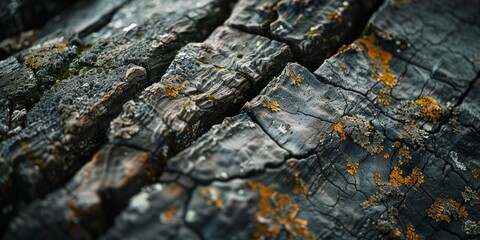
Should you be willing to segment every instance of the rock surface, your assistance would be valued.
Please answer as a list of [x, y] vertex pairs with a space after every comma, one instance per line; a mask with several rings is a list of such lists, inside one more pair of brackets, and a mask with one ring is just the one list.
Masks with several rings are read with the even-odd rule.
[[[78, 5], [46, 25], [45, 34], [38, 45], [0, 62], [0, 133], [3, 137], [0, 155], [0, 174], [1, 228], [6, 228], [4, 239], [120, 239], [460, 239], [477, 239], [480, 235], [480, 149], [480, 43], [479, 2], [463, 0], [431, 2], [426, 0], [348, 1], [239, 0], [232, 8], [232, 2], [219, 0], [185, 1], [140, 0]], [[85, 20], [79, 16], [97, 11], [101, 13]]]

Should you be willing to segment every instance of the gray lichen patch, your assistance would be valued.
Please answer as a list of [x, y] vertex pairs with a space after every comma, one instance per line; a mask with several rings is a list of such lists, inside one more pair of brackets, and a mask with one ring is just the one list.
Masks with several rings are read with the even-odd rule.
[[465, 233], [470, 237], [472, 237], [472, 238], [480, 235], [480, 222], [476, 221], [469, 220], [465, 221], [464, 226]]
[[401, 233], [399, 225], [399, 214], [398, 209], [394, 208], [395, 207], [391, 207], [387, 209], [387, 216], [381, 216], [379, 220], [377, 221], [377, 225], [376, 227], [379, 233], [384, 236], [388, 237], [390, 239], [395, 239], [399, 237], [400, 237]]
[[480, 204], [480, 195], [478, 191], [479, 190], [474, 190], [470, 187], [469, 186], [465, 186], [465, 190], [461, 193], [463, 198], [464, 198], [465, 203], [468, 203], [469, 201], [470, 206], [474, 206], [478, 204]]
[[136, 103], [132, 100], [130, 100], [123, 105], [123, 110], [122, 114], [111, 122], [110, 127], [110, 133], [117, 137], [125, 139], [130, 139], [133, 135], [139, 131], [139, 126], [135, 123], [134, 119], [136, 111], [137, 111], [137, 107]]
[[[379, 131], [375, 129], [373, 125], [371, 124], [371, 120], [367, 120], [366, 116], [360, 115], [354, 115], [352, 116], [344, 116], [340, 119], [339, 123], [343, 129], [344, 133], [340, 132], [341, 135], [346, 133], [347, 135], [352, 137], [353, 141], [361, 146], [368, 152], [372, 155], [376, 154], [384, 140], [385, 140], [385, 136]], [[338, 128], [334, 129], [339, 132]]]

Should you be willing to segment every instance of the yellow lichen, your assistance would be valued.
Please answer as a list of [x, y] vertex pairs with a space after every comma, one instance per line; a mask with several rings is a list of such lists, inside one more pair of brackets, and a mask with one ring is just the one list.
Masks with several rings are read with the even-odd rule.
[[27, 148], [29, 146], [28, 142], [22, 141], [19, 143], [20, 148]]
[[272, 101], [267, 97], [265, 97], [264, 102], [262, 106], [265, 108], [267, 108], [274, 112], [277, 112], [281, 110], [279, 103], [276, 101]]
[[374, 175], [374, 181], [376, 185], [380, 185], [384, 182], [381, 180], [381, 174], [378, 172], [377, 171]]
[[443, 115], [445, 111], [445, 110], [440, 107], [436, 100], [429, 96], [425, 96], [415, 101], [415, 103], [419, 105], [422, 109], [422, 117], [425, 121], [429, 121], [433, 123], [436, 123]]
[[290, 77], [290, 81], [292, 85], [297, 85], [295, 86], [300, 87], [302, 82], [304, 79], [304, 77], [303, 76], [299, 74], [295, 76], [294, 72], [292, 71], [290, 71], [289, 75]]
[[309, 30], [303, 35], [307, 37], [310, 36], [314, 36], [312, 37], [316, 36], [319, 36], [320, 34], [319, 30], [317, 29], [313, 29]]
[[409, 240], [419, 240], [421, 239], [419, 235], [417, 234], [413, 225], [411, 224], [407, 224], [406, 233], [406, 238], [404, 239]]
[[475, 168], [471, 170], [471, 174], [474, 179], [479, 179], [480, 177], [480, 168], [478, 167], [476, 168]]
[[341, 123], [341, 119], [340, 121], [336, 123], [333, 127], [333, 130], [339, 134], [340, 138], [341, 141], [345, 141], [347, 137], [347, 133], [345, 132]]
[[201, 187], [199, 190], [199, 194], [203, 197], [205, 198], [205, 203], [212, 206], [216, 208], [220, 208], [222, 207], [224, 202], [221, 191], [217, 188], [213, 187]]
[[424, 176], [420, 168], [416, 167], [415, 167], [410, 175], [404, 178], [405, 185], [409, 188], [413, 188], [416, 191], [424, 181]]
[[210, 95], [209, 94], [208, 99], [212, 101], [215, 106], [218, 105], [218, 101], [214, 95]]
[[386, 106], [390, 105], [392, 101], [391, 93], [392, 89], [391, 87], [387, 86], [384, 87], [379, 90], [379, 91], [377, 99], [378, 102], [383, 104]]
[[362, 38], [357, 41], [363, 46], [371, 60], [371, 64], [372, 68], [375, 72], [373, 76], [375, 80], [383, 82], [385, 84], [385, 88], [381, 89], [379, 93], [378, 100], [381, 103], [388, 106], [391, 102], [391, 91], [395, 86], [399, 85], [399, 82], [392, 72], [390, 65], [390, 61], [394, 58], [392, 53], [386, 51], [376, 44], [376, 35], [372, 34]]
[[294, 175], [294, 187], [292, 192], [294, 195], [307, 194], [308, 192], [308, 188], [304, 181], [303, 180], [296, 172]]
[[299, 207], [291, 201], [289, 195], [280, 193], [269, 187], [257, 182], [249, 181], [248, 186], [250, 189], [258, 191], [260, 196], [260, 204], [259, 209], [255, 216], [257, 225], [255, 234], [254, 235], [254, 239], [265, 239], [276, 238], [284, 228], [291, 239], [314, 239], [314, 235], [308, 232], [307, 221], [297, 218]]
[[357, 173], [359, 167], [359, 163], [353, 163], [349, 160], [347, 160], [347, 164], [346, 165], [348, 169], [347, 168], [347, 172], [351, 175], [353, 175]]
[[443, 220], [449, 223], [453, 220], [457, 220], [461, 218], [465, 218], [469, 216], [464, 206], [450, 198], [446, 199], [447, 198], [436, 198], [434, 202], [426, 211], [427, 215], [433, 219], [437, 222]]
[[185, 83], [183, 83], [178, 86], [172, 86], [168, 84], [164, 84], [165, 92], [166, 90], [166, 95], [170, 97], [175, 98], [178, 96], [179, 92], [185, 88]]
[[183, 108], [187, 108], [191, 103], [192, 102], [188, 101], [184, 103], [180, 106]]

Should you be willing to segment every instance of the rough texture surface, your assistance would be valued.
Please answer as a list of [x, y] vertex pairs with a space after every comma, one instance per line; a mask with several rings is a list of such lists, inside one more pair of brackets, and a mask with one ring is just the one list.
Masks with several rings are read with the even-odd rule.
[[332, 55], [340, 47], [360, 32], [371, 11], [378, 6], [381, 1], [377, 0], [356, 0], [338, 1], [334, 0], [324, 1], [306, 0], [302, 1], [290, 0], [240, 0], [238, 5], [233, 12], [226, 24], [248, 32], [272, 37], [274, 39], [288, 44], [292, 49], [298, 61], [304, 65], [312, 68], [320, 65], [322, 61]]
[[0, 132], [2, 139], [0, 157], [0, 229], [5, 229], [5, 239], [298, 239], [474, 239], [480, 237], [480, 105], [480, 3], [476, 1], [389, 0], [385, 1], [240, 0], [236, 2], [216, 0], [190, 1], [139, 0], [80, 3], [47, 25], [37, 45], [0, 62]]
[[[13, 97], [7, 96], [5, 111], [9, 114], [1, 119], [9, 129], [1, 146], [0, 155], [9, 169], [14, 169], [10, 174], [2, 176], [2, 206], [10, 210], [1, 212], [7, 215], [13, 213], [22, 202], [28, 202], [43, 196], [64, 183], [80, 166], [84, 164], [105, 140], [105, 133], [110, 123], [121, 111], [123, 103], [132, 98], [164, 72], [178, 50], [188, 42], [201, 40], [223, 20], [222, 12], [228, 12], [230, 6], [227, 1], [207, 0], [197, 2], [198, 6], [187, 7], [184, 2], [168, 1], [163, 3], [175, 11], [159, 11], [157, 17], [165, 21], [139, 18], [144, 23], [136, 29], [126, 31], [120, 30], [117, 34], [106, 40], [98, 40], [90, 48], [80, 47], [55, 38], [30, 49], [25, 56], [21, 55], [27, 68], [23, 67], [13, 59], [9, 58], [5, 64], [11, 64], [23, 71], [16, 71], [20, 79], [19, 84], [29, 86], [26, 82], [30, 79], [28, 67], [33, 70], [37, 82], [51, 80], [50, 89], [40, 84], [46, 91], [34, 106], [13, 105]], [[10, 86], [11, 74], [3, 74], [6, 83], [5, 92]], [[23, 121], [14, 121], [18, 111], [24, 111]], [[151, 38], [155, 38], [158, 43], [152, 44]], [[144, 35], [138, 35], [137, 31], [143, 31]], [[24, 126], [23, 130], [15, 129]], [[125, 37], [132, 34], [133, 38]]]

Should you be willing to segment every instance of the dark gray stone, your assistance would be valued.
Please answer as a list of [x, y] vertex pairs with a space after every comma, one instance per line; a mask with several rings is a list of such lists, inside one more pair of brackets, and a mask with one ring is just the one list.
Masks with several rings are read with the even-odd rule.
[[337, 51], [337, 49], [354, 37], [362, 30], [364, 24], [368, 19], [369, 13], [382, 2], [377, 0], [371, 1], [360, 1], [356, 0], [338, 1], [326, 1], [304, 0], [300, 1], [294, 0], [284, 0], [280, 1], [266, 0], [241, 0], [236, 6], [226, 24], [233, 27], [249, 32], [272, 37], [274, 39], [288, 44], [291, 48], [296, 57], [297, 61], [310, 68], [318, 67], [323, 61]]
[[122, 138], [120, 133], [114, 129], [110, 133], [110, 140], [114, 143], [147, 150], [157, 156], [167, 157], [186, 147], [195, 139], [202, 134], [211, 126], [230, 114], [236, 113], [249, 97], [259, 91], [292, 57], [288, 46], [264, 37], [243, 33], [227, 27], [220, 27], [203, 43], [189, 44], [180, 51], [161, 80], [147, 88], [141, 95], [133, 121], [138, 126], [139, 130], [127, 138]]
[[[221, 23], [223, 14], [228, 12], [230, 2], [221, 0], [206, 0], [201, 2], [203, 8], [198, 8], [193, 4], [176, 9], [167, 16], [162, 16], [161, 12], [157, 17], [167, 19], [171, 15], [176, 16], [168, 21], [149, 21], [145, 23], [145, 35], [124, 43], [131, 46], [114, 54], [108, 48], [100, 53], [95, 46], [84, 52], [69, 65], [78, 66], [67, 70], [76, 69], [80, 71], [57, 82], [57, 86], [48, 90], [37, 104], [28, 112], [24, 130], [2, 142], [0, 155], [14, 170], [10, 175], [2, 178], [1, 186], [8, 184], [8, 188], [3, 194], [15, 196], [4, 199], [19, 199], [15, 202], [6, 202], [1, 205], [17, 205], [25, 201], [31, 201], [43, 196], [63, 183], [76, 172], [105, 141], [105, 133], [111, 120], [120, 113], [123, 104], [134, 97], [154, 80], [159, 79], [178, 50], [189, 41], [201, 40], [211, 30]], [[103, 64], [96, 66], [80, 64], [84, 56], [98, 56], [98, 61], [112, 62], [112, 64]], [[62, 65], [61, 57], [45, 59], [43, 56], [39, 58], [49, 65], [56, 65], [57, 58]], [[178, 7], [176, 1], [169, 1], [164, 3], [173, 8]], [[150, 38], [156, 38], [158, 44], [152, 45]], [[125, 38], [120, 34], [108, 40]], [[121, 61], [118, 54], [125, 55], [125, 61]], [[41, 65], [39, 72], [49, 68]], [[60, 44], [71, 46], [62, 42], [56, 42]], [[132, 62], [139, 63], [135, 66]], [[100, 42], [96, 44], [104, 46]]]

